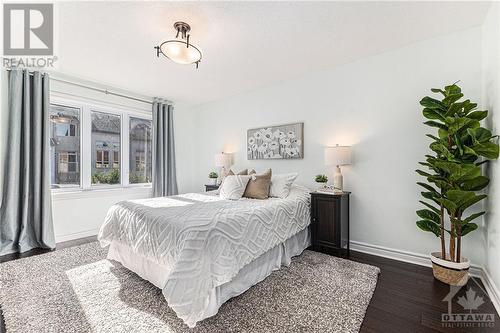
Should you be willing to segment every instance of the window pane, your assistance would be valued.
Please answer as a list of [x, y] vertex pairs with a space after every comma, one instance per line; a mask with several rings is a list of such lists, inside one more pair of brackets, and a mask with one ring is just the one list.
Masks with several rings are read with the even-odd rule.
[[152, 121], [130, 117], [130, 121], [129, 144], [130, 145], [129, 152], [129, 183], [151, 183], [152, 167], [152, 148], [151, 137]]
[[[80, 170], [79, 166], [80, 154], [80, 110], [76, 108], [53, 104], [50, 104], [50, 121], [49, 125], [50, 135], [50, 154], [51, 182], [52, 188], [71, 187], [80, 186]], [[70, 162], [73, 163], [70, 167]]]
[[[120, 144], [121, 122], [120, 116], [99, 112], [91, 112], [92, 129], [91, 138], [91, 147], [92, 151], [91, 155], [93, 159], [91, 162], [92, 170], [92, 184], [120, 184], [120, 163], [119, 159], [120, 155]], [[113, 158], [116, 154], [118, 160], [110, 162], [110, 154]]]

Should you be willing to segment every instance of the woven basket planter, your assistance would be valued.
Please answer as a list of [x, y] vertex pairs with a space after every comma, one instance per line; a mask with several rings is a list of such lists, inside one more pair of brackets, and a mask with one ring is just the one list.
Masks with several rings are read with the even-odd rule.
[[469, 276], [470, 261], [466, 258], [461, 257], [461, 262], [459, 263], [441, 259], [441, 253], [437, 252], [433, 252], [430, 256], [431, 258], [433, 269], [433, 273], [434, 277], [440, 281], [450, 285], [457, 286], [462, 286], [466, 284], [468, 280]]

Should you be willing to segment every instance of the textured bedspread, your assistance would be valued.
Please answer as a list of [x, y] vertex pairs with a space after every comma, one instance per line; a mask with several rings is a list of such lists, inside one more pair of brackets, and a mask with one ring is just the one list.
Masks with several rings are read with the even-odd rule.
[[201, 317], [208, 304], [209, 293], [214, 288], [231, 280], [241, 268], [267, 251], [305, 228], [310, 223], [309, 212], [310, 199], [307, 188], [295, 186], [287, 199], [271, 198], [267, 200], [243, 199], [236, 201], [223, 200], [214, 195], [192, 193], [175, 196], [121, 202], [111, 207], [97, 237], [103, 247], [114, 241], [127, 245], [135, 252], [170, 268], [169, 276], [162, 292], [169, 305], [189, 327], [194, 327]]

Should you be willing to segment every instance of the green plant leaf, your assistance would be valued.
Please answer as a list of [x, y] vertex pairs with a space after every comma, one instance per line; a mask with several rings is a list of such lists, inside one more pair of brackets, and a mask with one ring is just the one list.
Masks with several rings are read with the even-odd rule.
[[463, 211], [473, 205], [482, 200], [486, 198], [487, 196], [486, 194], [483, 194], [475, 196], [469, 200], [465, 201], [461, 204], [459, 208]]
[[450, 117], [446, 117], [445, 123], [448, 127], [448, 130], [449, 134], [454, 134], [458, 132], [464, 128], [476, 128], [480, 126], [480, 124], [477, 120], [464, 117], [456, 118]]
[[477, 224], [473, 223], [470, 223], [463, 225], [461, 229], [461, 235], [464, 236], [473, 231], [477, 229], [478, 228]]
[[488, 159], [497, 159], [499, 155], [499, 145], [492, 142], [485, 142], [483, 143], [476, 144], [471, 147], [476, 153], [477, 154], [484, 157]]
[[460, 93], [461, 92], [461, 88], [455, 84], [459, 81], [451, 85], [445, 86], [445, 91], [447, 95], [452, 94]]
[[479, 191], [483, 189], [488, 185], [490, 181], [488, 177], [484, 176], [478, 176], [478, 177], [471, 179], [467, 180], [460, 184], [460, 188], [463, 190], [468, 191]]
[[465, 203], [471, 200], [476, 196], [473, 192], [453, 189], [446, 192], [446, 198], [450, 200], [459, 208]]
[[424, 122], [424, 124], [429, 125], [427, 126], [435, 127], [447, 130], [448, 127], [444, 124], [434, 121], [431, 120], [429, 121]]
[[449, 105], [457, 101], [463, 97], [464, 95], [461, 93], [454, 93], [446, 96], [442, 101], [443, 104]]
[[430, 192], [434, 192], [438, 193], [436, 189], [434, 189], [431, 185], [421, 182], [417, 182], [417, 184], [428, 190]]
[[487, 117], [488, 113], [488, 111], [474, 111], [468, 114], [467, 113], [467, 118], [474, 119], [478, 121], [479, 121]]
[[492, 133], [490, 130], [480, 127], [478, 128], [476, 128], [474, 132], [475, 134], [475, 138], [478, 142], [483, 143], [485, 143], [489, 141], [492, 137]]
[[430, 134], [426, 134], [426, 136], [434, 140], [438, 141], [441, 139], [435, 136]]
[[464, 111], [467, 113], [473, 110], [477, 107], [477, 103], [471, 103], [470, 100], [464, 100], [466, 101], [462, 102]]
[[440, 128], [438, 130], [438, 135], [440, 139], [446, 139], [448, 136], [448, 131], [446, 129]]
[[434, 142], [429, 145], [430, 149], [439, 154], [445, 157], [449, 160], [454, 160], [454, 158], [453, 154], [449, 151], [447, 147], [441, 143], [437, 142]]
[[419, 169], [415, 170], [418, 174], [425, 177], [429, 177], [432, 176], [432, 175], [428, 173], [421, 170], [417, 170]]
[[433, 211], [438, 214], [440, 214], [440, 209], [439, 209], [424, 201], [420, 200], [418, 201]]
[[420, 102], [420, 104], [426, 108], [431, 109], [436, 109], [444, 111], [446, 111], [446, 106], [440, 101], [430, 97], [426, 96]]
[[470, 223], [470, 222], [479, 217], [485, 214], [487, 212], [483, 211], [478, 213], [473, 214], [466, 218], [462, 220], [462, 224]]
[[457, 206], [454, 202], [449, 200], [450, 199], [442, 198], [438, 198], [437, 201], [443, 205], [447, 210], [450, 215], [454, 215], [457, 209]]
[[435, 93], [440, 93], [444, 95], [445, 95], [445, 92], [442, 90], [438, 88], [431, 88], [431, 91]]
[[417, 215], [424, 220], [430, 220], [439, 224], [440, 222], [440, 215], [428, 209], [421, 209], [416, 212]]
[[439, 225], [438, 225], [432, 221], [428, 220], [419, 220], [421, 221], [417, 221], [416, 223], [419, 228], [424, 231], [431, 232], [437, 236], [438, 237], [440, 237], [441, 230]]
[[423, 108], [423, 116], [428, 119], [438, 119], [444, 121], [444, 116], [436, 109]]

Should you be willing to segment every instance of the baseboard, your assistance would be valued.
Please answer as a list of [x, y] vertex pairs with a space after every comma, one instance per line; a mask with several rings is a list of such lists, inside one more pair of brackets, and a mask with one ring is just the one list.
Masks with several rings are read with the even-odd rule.
[[80, 232], [70, 234], [62, 235], [56, 235], [56, 243], [59, 243], [73, 240], [92, 236], [96, 236], [98, 233], [98, 229], [90, 229], [92, 230], [88, 230]]
[[[406, 251], [361, 242], [355, 241], [350, 241], [350, 249], [356, 251], [391, 259], [428, 267], [432, 267], [432, 264], [428, 255]], [[471, 265], [469, 272], [473, 276], [481, 279], [492, 302], [496, 310], [500, 315], [500, 292], [486, 270], [482, 266]]]
[[493, 280], [486, 269], [483, 269], [481, 279], [490, 298], [490, 299], [494, 306], [498, 314], [500, 314], [500, 292], [498, 288], [495, 284]]

